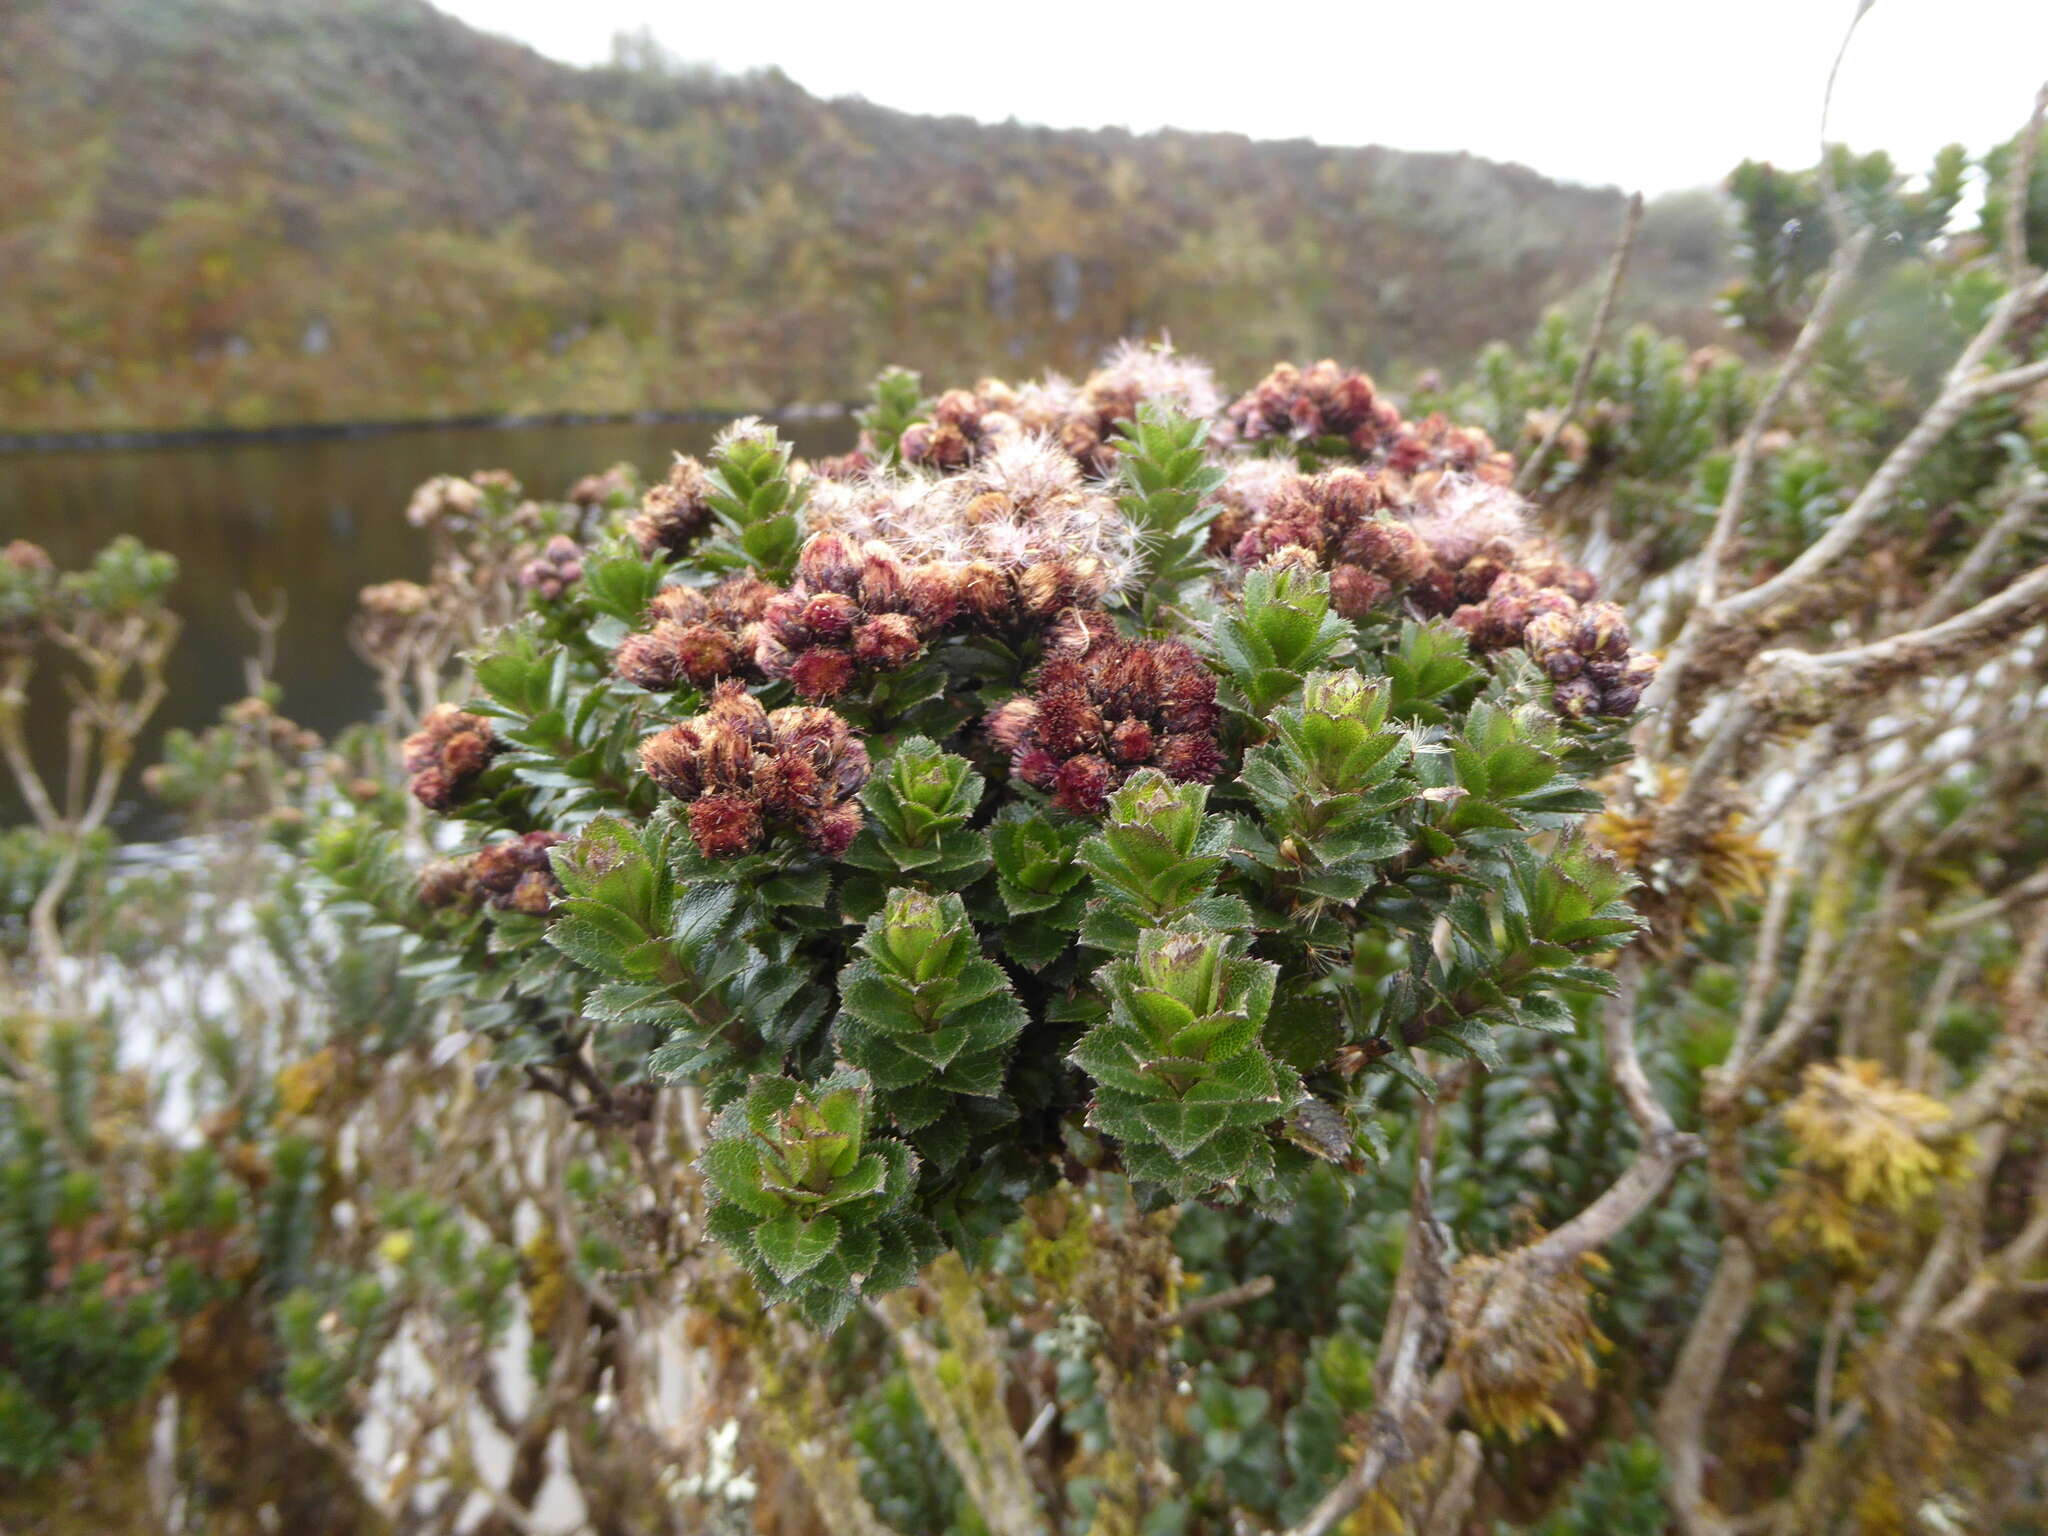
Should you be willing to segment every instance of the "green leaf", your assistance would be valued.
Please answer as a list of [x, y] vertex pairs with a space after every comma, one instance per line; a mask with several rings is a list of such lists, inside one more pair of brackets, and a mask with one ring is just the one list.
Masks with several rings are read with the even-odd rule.
[[840, 1239], [839, 1219], [827, 1211], [806, 1219], [794, 1210], [786, 1210], [754, 1227], [753, 1238], [763, 1259], [782, 1282], [789, 1283], [813, 1269], [829, 1256]]

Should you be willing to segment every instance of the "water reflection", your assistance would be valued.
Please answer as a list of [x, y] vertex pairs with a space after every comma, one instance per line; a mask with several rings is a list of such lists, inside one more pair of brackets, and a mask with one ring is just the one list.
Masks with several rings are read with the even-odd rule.
[[[130, 532], [179, 558], [182, 571], [172, 599], [185, 627], [169, 668], [169, 693], [140, 761], [154, 762], [163, 729], [207, 724], [243, 691], [243, 661], [254, 641], [233, 600], [238, 589], [266, 610], [282, 592], [290, 605], [276, 666], [287, 715], [326, 734], [375, 708], [372, 681], [345, 641], [357, 590], [371, 582], [425, 574], [425, 543], [402, 515], [413, 487], [432, 474], [502, 466], [539, 496], [558, 497], [577, 477], [622, 460], [658, 475], [674, 452], [703, 453], [717, 427], [710, 422], [490, 428], [432, 429], [369, 437], [222, 444], [100, 453], [29, 454], [0, 457], [0, 540], [24, 537], [44, 545], [61, 566], [74, 566], [118, 533]], [[833, 453], [850, 446], [855, 428], [842, 418], [785, 427], [804, 453]], [[53, 771], [62, 700], [44, 686], [31, 699], [31, 733]], [[0, 820], [13, 820], [20, 810], [10, 784], [0, 788]], [[146, 807], [124, 808], [132, 832], [150, 826]]]

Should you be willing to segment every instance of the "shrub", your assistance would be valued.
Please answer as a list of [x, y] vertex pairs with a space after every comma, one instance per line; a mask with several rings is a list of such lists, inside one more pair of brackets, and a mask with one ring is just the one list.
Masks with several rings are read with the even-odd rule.
[[[1392, 1073], [1426, 1086], [1417, 1048], [1497, 1062], [1503, 1029], [1570, 1030], [1572, 997], [1609, 988], [1597, 958], [1633, 930], [1625, 879], [1573, 835], [1653, 664], [1630, 650], [1625, 619], [1530, 524], [1483, 432], [1405, 421], [1356, 373], [1279, 370], [1215, 424], [1177, 413], [1202, 378], [1185, 359], [1126, 354], [1134, 382], [1104, 433], [1105, 384], [1039, 415], [1014, 392], [910, 404], [900, 374], [883, 379], [857, 465], [802, 466], [765, 426], [741, 422], [570, 560], [581, 578], [528, 585], [531, 612], [476, 658], [477, 698], [434, 710], [405, 748], [415, 796], [459, 821], [464, 850], [403, 882], [387, 836], [337, 823], [320, 856], [338, 888], [375, 901], [521, 1060], [592, 1056], [608, 1094], [650, 1077], [696, 1084], [720, 1118], [705, 1151], [715, 1231], [764, 1288], [829, 1326], [946, 1246], [977, 1256], [1028, 1195], [1077, 1167], [1123, 1171], [1150, 1197], [1285, 1209], [1317, 1162], [1355, 1163], [1385, 1140], [1355, 1092], [1360, 1078]], [[1259, 501], [1215, 492], [1258, 466]], [[1311, 468], [1247, 457], [1292, 442]]]

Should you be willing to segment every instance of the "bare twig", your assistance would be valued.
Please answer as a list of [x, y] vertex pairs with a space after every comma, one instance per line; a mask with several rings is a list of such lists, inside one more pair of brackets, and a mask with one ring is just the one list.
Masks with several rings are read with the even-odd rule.
[[1914, 615], [1908, 626], [1918, 630], [1955, 614], [1988, 573], [2003, 549], [2028, 523], [2048, 499], [2048, 477], [2035, 472], [2012, 496], [2002, 512], [1977, 540], [1966, 557]]
[[1771, 579], [1717, 601], [1714, 614], [1721, 619], [1751, 615], [1780, 603], [1806, 587], [1860, 539], [1893, 502], [1911, 474], [1971, 406], [1990, 395], [2020, 388], [2048, 374], [2048, 363], [1986, 375], [1981, 372], [1985, 360], [2003, 339], [2017, 318], [2048, 297], [2048, 275], [2006, 294], [1951, 368], [1936, 399], [1904, 439], [1897, 444], [1843, 512], [1810, 546]]
[[975, 1384], [998, 1357], [970, 1281], [958, 1259], [950, 1256], [932, 1265], [930, 1283], [948, 1328], [954, 1352], [968, 1363], [967, 1379], [956, 1387], [949, 1384], [938, 1349], [923, 1335], [912, 1294], [897, 1292], [869, 1305], [898, 1344], [915, 1396], [982, 1516], [996, 1536], [1044, 1536], [1047, 1527], [1034, 1495], [1021, 1441], [1008, 1419], [999, 1393], [990, 1401], [981, 1401], [988, 1388]]
[[1599, 356], [1603, 350], [1629, 260], [1639, 232], [1644, 203], [1640, 191], [1630, 196], [1624, 212], [1623, 226], [1584, 351], [1579, 362], [1568, 403], [1550, 426], [1515, 478], [1514, 490], [1526, 494], [1541, 484], [1542, 475], [1557, 444], [1584, 405]]
[[1258, 1277], [1207, 1296], [1201, 1297], [1158, 1321], [1157, 1327], [1163, 1329], [1179, 1328], [1203, 1316], [1262, 1298], [1274, 1291], [1276, 1281], [1269, 1275]]
[[1973, 927], [2016, 905], [2048, 894], [2048, 868], [2043, 868], [2026, 877], [1992, 897], [1933, 919], [1926, 926], [1931, 933], [1944, 933]]
[[1874, 232], [1866, 229], [1839, 245], [1823, 289], [1797, 338], [1749, 420], [1735, 448], [1728, 484], [1716, 513], [1716, 520], [1702, 557], [1695, 612], [1710, 610], [1718, 596], [1720, 579], [1739, 526], [1763, 436], [1769, 430], [1790, 391], [1810, 365], [1837, 311], [1852, 289]]
[[1853, 1317], [1855, 1290], [1844, 1281], [1837, 1284], [1825, 1331], [1821, 1355], [1816, 1374], [1814, 1420], [1816, 1424], [1826, 1424], [1831, 1417], [1835, 1378], [1838, 1365], [1842, 1340]]
[[1778, 959], [1793, 898], [1800, 876], [1807, 829], [1805, 818], [1795, 813], [1775, 868], [1762, 923], [1750, 963], [1737, 1032], [1726, 1061], [1730, 1069], [1739, 1071], [1758, 1039], [1764, 1013], [1778, 980]]
[[46, 785], [31, 756], [21, 724], [26, 709], [28, 685], [33, 669], [33, 655], [10, 656], [0, 677], [0, 749], [37, 824], [45, 834], [57, 831], [61, 818]]
[[1634, 1018], [1642, 969], [1642, 952], [1633, 948], [1616, 964], [1615, 991], [1604, 1009], [1604, 1034], [1608, 1070], [1631, 1116], [1647, 1142], [1672, 1136], [1675, 1127], [1669, 1112], [1655, 1093], [1642, 1066], [1635, 1043]]
[[2048, 84], [2044, 84], [2037, 94], [2030, 119], [2020, 136], [2008, 175], [2002, 235], [2003, 257], [2008, 279], [2015, 287], [2023, 281], [2029, 269], [2026, 242], [2026, 226], [2033, 171], [2043, 130], [2044, 116], [2048, 116]]
[[1655, 1417], [1657, 1437], [1665, 1457], [1670, 1479], [1670, 1501], [1686, 1536], [1731, 1536], [1731, 1524], [1708, 1504], [1704, 1495], [1705, 1435], [1708, 1417], [1730, 1354], [1750, 1311], [1757, 1283], [1756, 1263], [1745, 1240], [1732, 1234], [1723, 1238], [1719, 1263], [1708, 1291], [1696, 1314]]
[[1422, 1528], [1421, 1536], [1459, 1536], [1472, 1505], [1477, 1476], [1482, 1464], [1482, 1447], [1476, 1434], [1467, 1430], [1460, 1433], [1453, 1443], [1451, 1468]]
[[2033, 625], [2048, 611], [2048, 566], [2043, 564], [1991, 597], [1936, 624], [1853, 647], [1820, 653], [1777, 650], [1763, 653], [1751, 663], [1750, 676], [1767, 680], [1778, 666], [1806, 672], [1837, 698], [1847, 689], [1895, 681], [1939, 663], [1959, 660]]
[[1351, 1468], [1288, 1536], [1331, 1536], [1390, 1468], [1416, 1455], [1411, 1432], [1446, 1420], [1455, 1406], [1458, 1388], [1447, 1371], [1432, 1384], [1427, 1373], [1441, 1347], [1445, 1325], [1444, 1294], [1448, 1281], [1444, 1235], [1434, 1213], [1432, 1196], [1440, 1107], [1436, 1099], [1424, 1099], [1418, 1111], [1415, 1135], [1416, 1161], [1411, 1193], [1409, 1228], [1375, 1367], [1376, 1410], [1372, 1427]]
[[1860, 22], [1872, 7], [1876, 0], [1858, 0], [1857, 7], [1845, 31], [1832, 62], [1823, 92], [1820, 112], [1818, 173], [1823, 196], [1823, 204], [1838, 242], [1847, 236], [1847, 220], [1831, 165], [1827, 135], [1834, 94], [1841, 69]]

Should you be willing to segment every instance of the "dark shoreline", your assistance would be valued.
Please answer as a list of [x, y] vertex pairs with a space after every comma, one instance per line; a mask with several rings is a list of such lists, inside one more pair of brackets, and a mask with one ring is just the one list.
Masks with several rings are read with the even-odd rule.
[[251, 443], [274, 443], [373, 437], [402, 433], [450, 430], [505, 430], [592, 425], [724, 421], [751, 414], [767, 420], [787, 422], [839, 419], [853, 408], [839, 402], [749, 411], [713, 407], [602, 413], [488, 413], [454, 417], [286, 424], [266, 427], [209, 427], [160, 430], [111, 430], [32, 432], [0, 432], [0, 454], [131, 451]]

